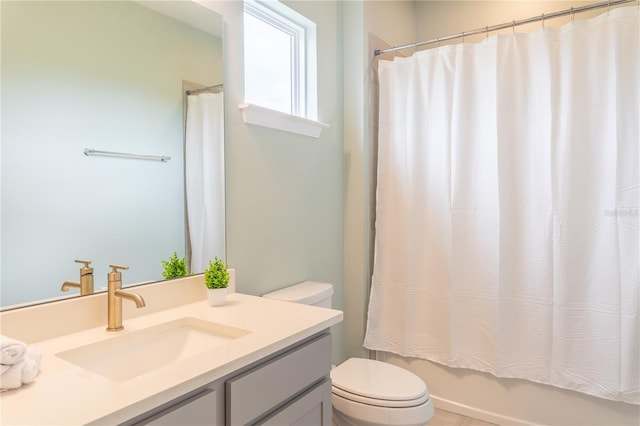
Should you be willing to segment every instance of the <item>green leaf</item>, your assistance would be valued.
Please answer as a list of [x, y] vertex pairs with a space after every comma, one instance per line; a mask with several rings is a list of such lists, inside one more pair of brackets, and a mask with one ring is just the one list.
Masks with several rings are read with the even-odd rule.
[[165, 279], [169, 279], [187, 276], [188, 274], [188, 269], [186, 265], [186, 258], [178, 259], [177, 252], [174, 252], [168, 261], [162, 260], [161, 262], [164, 270], [162, 274]]
[[228, 265], [221, 259], [216, 256], [214, 261], [209, 260], [209, 267], [204, 271], [205, 275], [205, 283], [206, 287], [210, 289], [221, 288], [227, 288], [229, 281]]

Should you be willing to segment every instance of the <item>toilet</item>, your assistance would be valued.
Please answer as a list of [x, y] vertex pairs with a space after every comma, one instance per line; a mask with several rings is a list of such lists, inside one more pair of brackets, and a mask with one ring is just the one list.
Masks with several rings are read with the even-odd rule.
[[[374, 360], [358, 358], [350, 358], [331, 370], [332, 390], [333, 421], [336, 426], [349, 425], [372, 426], [392, 425], [397, 426], [422, 426], [432, 417], [434, 410], [427, 386], [420, 377], [404, 369], [394, 365]], [[262, 297], [330, 308], [333, 289], [332, 284], [307, 281], [266, 294]]]

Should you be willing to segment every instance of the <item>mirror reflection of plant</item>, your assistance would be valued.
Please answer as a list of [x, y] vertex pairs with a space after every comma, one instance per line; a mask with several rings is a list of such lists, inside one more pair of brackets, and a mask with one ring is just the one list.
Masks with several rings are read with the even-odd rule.
[[209, 267], [204, 271], [205, 275], [205, 283], [206, 287], [210, 289], [223, 288], [227, 288], [229, 281], [228, 265], [221, 259], [216, 256], [214, 261], [209, 260]]
[[184, 277], [188, 275], [188, 269], [186, 265], [186, 258], [179, 259], [175, 251], [168, 261], [162, 260], [162, 265], [164, 270], [162, 274], [165, 279], [169, 279], [181, 277]]

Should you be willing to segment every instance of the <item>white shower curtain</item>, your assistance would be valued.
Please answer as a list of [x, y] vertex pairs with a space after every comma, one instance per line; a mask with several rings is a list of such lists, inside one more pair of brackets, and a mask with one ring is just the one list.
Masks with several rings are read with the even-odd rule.
[[640, 404], [639, 245], [640, 32], [638, 6], [613, 10], [593, 19], [524, 34], [494, 36], [478, 44], [460, 44], [416, 53], [410, 57], [380, 62], [380, 111], [375, 256], [365, 347], [425, 359], [451, 366], [477, 369], [502, 377], [523, 378], [614, 400]]
[[213, 260], [215, 256], [225, 259], [225, 210], [224, 153], [224, 110], [223, 93], [206, 93], [188, 96], [186, 127], [185, 164], [187, 214], [191, 251], [190, 273], [201, 273], [208, 267], [208, 260]]

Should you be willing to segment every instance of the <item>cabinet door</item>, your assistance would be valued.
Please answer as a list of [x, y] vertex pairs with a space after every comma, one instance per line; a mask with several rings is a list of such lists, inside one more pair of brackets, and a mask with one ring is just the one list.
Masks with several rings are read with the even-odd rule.
[[222, 392], [217, 391], [213, 388], [206, 388], [193, 395], [177, 403], [171, 402], [164, 406], [162, 406], [152, 415], [134, 423], [135, 426], [143, 425], [166, 426], [175, 426], [177, 425], [184, 426], [221, 425], [224, 421], [224, 404]]
[[257, 424], [268, 426], [283, 426], [287, 425], [296, 426], [305, 426], [316, 425], [328, 426], [332, 424], [331, 387], [331, 381], [327, 379], [309, 391], [303, 394], [271, 416]]

